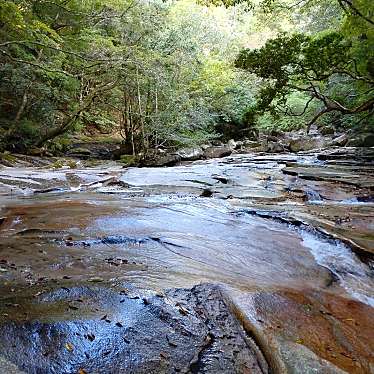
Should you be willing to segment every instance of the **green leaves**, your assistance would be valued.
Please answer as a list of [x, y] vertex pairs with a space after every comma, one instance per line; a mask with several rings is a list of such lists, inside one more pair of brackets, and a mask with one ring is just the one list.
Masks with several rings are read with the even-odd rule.
[[[300, 33], [290, 34], [281, 34], [275, 38], [268, 40], [262, 48], [253, 50], [247, 49], [241, 52], [236, 61], [236, 66], [256, 75], [264, 80], [257, 101], [257, 105], [249, 110], [247, 117], [254, 122], [258, 116], [268, 112], [275, 116], [280, 113], [295, 115], [288, 96], [295, 92], [305, 93], [305, 108], [301, 114], [306, 114], [311, 100], [319, 100], [324, 107], [324, 112], [337, 111], [346, 114], [358, 113], [364, 107], [358, 103], [368, 101], [367, 109], [370, 107], [370, 98], [366, 96], [374, 82], [370, 77], [361, 75], [363, 69], [359, 70], [361, 57], [354, 46], [354, 42], [340, 31], [327, 30], [312, 36]], [[354, 97], [359, 99], [348, 100], [348, 94], [354, 92]], [[349, 108], [350, 101], [359, 106], [355, 108]], [[363, 92], [365, 87], [366, 93]]]

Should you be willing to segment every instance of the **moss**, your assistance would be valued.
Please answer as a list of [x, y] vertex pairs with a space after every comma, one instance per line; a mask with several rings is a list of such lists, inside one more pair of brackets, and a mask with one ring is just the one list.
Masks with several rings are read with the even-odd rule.
[[16, 162], [16, 157], [11, 154], [7, 151], [3, 152], [5, 153], [0, 154], [0, 159], [2, 159], [9, 162]]
[[136, 166], [138, 161], [136, 156], [132, 155], [122, 155], [119, 161], [120, 162], [128, 166]]
[[74, 160], [68, 160], [66, 163], [69, 168], [72, 169], [76, 169], [78, 166], [77, 162]]
[[63, 161], [59, 160], [56, 161], [50, 166], [55, 169], [59, 169], [63, 167], [64, 165]]

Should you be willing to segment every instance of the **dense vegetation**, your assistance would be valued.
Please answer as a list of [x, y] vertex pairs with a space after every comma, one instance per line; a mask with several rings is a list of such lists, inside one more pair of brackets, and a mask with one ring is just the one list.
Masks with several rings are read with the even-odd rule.
[[292, 1], [234, 2], [201, 1], [91, 0], [0, 0], [0, 148], [18, 151], [44, 146], [62, 150], [73, 134], [120, 134], [128, 154], [162, 146], [176, 147], [203, 143], [218, 137], [239, 137], [250, 136], [254, 127], [289, 129], [307, 126], [319, 120], [340, 125], [367, 127], [373, 125], [374, 40], [373, 3], [369, 0], [317, 0], [301, 1], [296, 4]]

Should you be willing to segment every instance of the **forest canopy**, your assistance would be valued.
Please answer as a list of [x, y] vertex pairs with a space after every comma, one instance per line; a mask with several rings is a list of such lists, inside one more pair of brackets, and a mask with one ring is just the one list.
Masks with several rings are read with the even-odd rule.
[[371, 0], [308, 0], [296, 2], [291, 0], [231, 1], [93, 0], [89, 1], [67, 0], [0, 0], [0, 149], [24, 151], [31, 147], [48, 147], [61, 150], [72, 135], [89, 132], [118, 133], [132, 154], [151, 148], [191, 146], [224, 137], [250, 137], [255, 129], [283, 129], [307, 128], [315, 122], [326, 122], [345, 128], [373, 126], [374, 85], [374, 36], [373, 5]]

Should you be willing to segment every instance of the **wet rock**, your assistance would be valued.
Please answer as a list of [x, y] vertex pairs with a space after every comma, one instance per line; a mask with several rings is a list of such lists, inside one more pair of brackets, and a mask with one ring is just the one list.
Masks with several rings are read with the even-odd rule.
[[308, 151], [310, 150], [324, 148], [328, 143], [328, 139], [321, 137], [302, 137], [300, 138], [295, 138], [290, 140], [289, 147], [292, 152]]
[[175, 166], [177, 164], [181, 161], [181, 156], [177, 154], [166, 154], [158, 156], [150, 160], [144, 160], [141, 162], [142, 166], [157, 167], [171, 166]]
[[88, 157], [92, 156], [92, 152], [89, 149], [81, 147], [76, 147], [69, 151], [68, 154], [70, 156], [77, 157], [81, 156], [82, 157]]
[[232, 151], [233, 150], [225, 146], [213, 146], [215, 147], [210, 147], [204, 150], [204, 157], [209, 159], [212, 158], [220, 158], [225, 157], [231, 155]]
[[333, 139], [330, 144], [332, 146], [345, 146], [347, 143], [349, 139], [347, 134], [343, 134]]
[[368, 316], [369, 306], [356, 302], [351, 302], [342, 297], [336, 296], [332, 297], [329, 293], [310, 290], [305, 290], [301, 293], [290, 290], [284, 290], [279, 292], [257, 292], [245, 295], [239, 295], [235, 300], [238, 314], [248, 311], [248, 320], [243, 321], [252, 330], [259, 341], [268, 348], [267, 354], [271, 354], [277, 366], [278, 372], [305, 373], [332, 373], [336, 374], [349, 373], [366, 373], [371, 372], [372, 362], [370, 350], [372, 345], [373, 332], [364, 328], [372, 322], [372, 316]]
[[213, 195], [213, 191], [210, 189], [204, 189], [201, 194], [200, 196], [203, 197], [212, 197]]
[[347, 142], [347, 146], [354, 147], [374, 147], [374, 134], [372, 133], [363, 133], [365, 134], [360, 134], [355, 137], [351, 139]]
[[67, 154], [68, 156], [75, 157], [83, 159], [92, 159], [90, 158], [108, 160], [113, 159], [115, 155], [119, 152], [120, 144], [115, 142], [81, 142], [79, 143], [75, 143], [71, 145], [69, 150]]
[[199, 147], [196, 148], [186, 148], [178, 150], [179, 151], [175, 153], [181, 158], [182, 161], [193, 161], [201, 159], [203, 157], [204, 153], [203, 149]]
[[[357, 257], [354, 253], [370, 252], [374, 248], [372, 191], [374, 187], [372, 162], [374, 154], [371, 148], [345, 148], [298, 154], [234, 155], [226, 158], [168, 168], [150, 169], [113, 169], [101, 165], [85, 170], [47, 170], [21, 168], [1, 169], [0, 182], [22, 191], [23, 186], [41, 189], [72, 184], [80, 189], [53, 194], [36, 195], [29, 193], [26, 198], [15, 198], [14, 192], [1, 189], [1, 217], [7, 217], [0, 229], [0, 265], [1, 269], [0, 296], [0, 340], [0, 353], [7, 361], [33, 365], [43, 374], [50, 367], [56, 372], [77, 372], [78, 368], [90, 372], [116, 373], [115, 363], [119, 362], [122, 372], [206, 372], [219, 372], [224, 365], [227, 373], [251, 371], [251, 365], [233, 368], [231, 354], [220, 342], [228, 346], [236, 334], [225, 336], [229, 328], [217, 328], [231, 317], [212, 307], [215, 295], [190, 290], [170, 292], [170, 287], [190, 287], [201, 282], [216, 282], [228, 286], [223, 302], [233, 308], [226, 298], [236, 290], [245, 300], [247, 292], [257, 295], [257, 300], [244, 305], [237, 317], [245, 328], [241, 335], [250, 346], [263, 352], [274, 372], [319, 372], [324, 373], [344, 371], [355, 373], [370, 372], [372, 309], [369, 305], [372, 300], [371, 258]], [[99, 185], [109, 186], [121, 180], [135, 195], [116, 196], [99, 193]], [[214, 198], [206, 199], [195, 198], [207, 187], [214, 188]], [[150, 289], [154, 290], [169, 305], [159, 304]], [[207, 327], [214, 316], [220, 317], [212, 328]], [[234, 350], [234, 362], [243, 350], [239, 347]], [[96, 291], [111, 286], [113, 292]], [[232, 304], [239, 305], [241, 300], [233, 299]], [[22, 351], [34, 357], [31, 361]], [[160, 329], [159, 320], [166, 321]], [[45, 348], [43, 358], [39, 348]], [[175, 362], [184, 364], [177, 368]]]
[[[141, 298], [135, 299], [119, 293], [114, 289], [97, 287], [56, 290], [44, 295], [44, 300], [32, 320], [18, 320], [13, 317], [1, 321], [0, 336], [1, 340], [0, 353], [6, 362], [8, 367], [12, 364], [28, 373], [78, 373], [80, 369], [90, 373], [100, 372], [105, 373], [173, 373], [177, 372], [206, 373], [244, 373], [249, 367], [251, 374], [269, 372], [268, 364], [255, 342], [248, 336], [234, 316], [230, 312], [218, 287], [207, 285], [202, 285], [190, 289], [178, 289], [167, 291], [165, 297], [161, 298], [157, 296], [147, 298], [148, 302], [144, 303]], [[69, 319], [64, 315], [63, 308], [59, 307], [72, 298], [80, 297], [83, 301], [82, 310], [69, 310]], [[54, 315], [49, 314], [48, 319], [38, 312], [55, 309]], [[95, 313], [87, 311], [94, 306], [99, 310]], [[105, 307], [105, 317], [101, 314]]]
[[256, 141], [247, 140], [243, 141], [243, 147], [250, 149], [253, 148], [261, 147], [262, 143], [257, 141]]
[[218, 175], [213, 175], [212, 178], [224, 184], [228, 184], [228, 180], [229, 181], [227, 177]]
[[272, 153], [280, 153], [285, 151], [285, 149], [283, 145], [282, 144], [278, 142], [271, 141], [267, 143], [267, 152]]
[[236, 149], [237, 145], [236, 141], [234, 139], [230, 139], [227, 144], [227, 148], [232, 150]]

